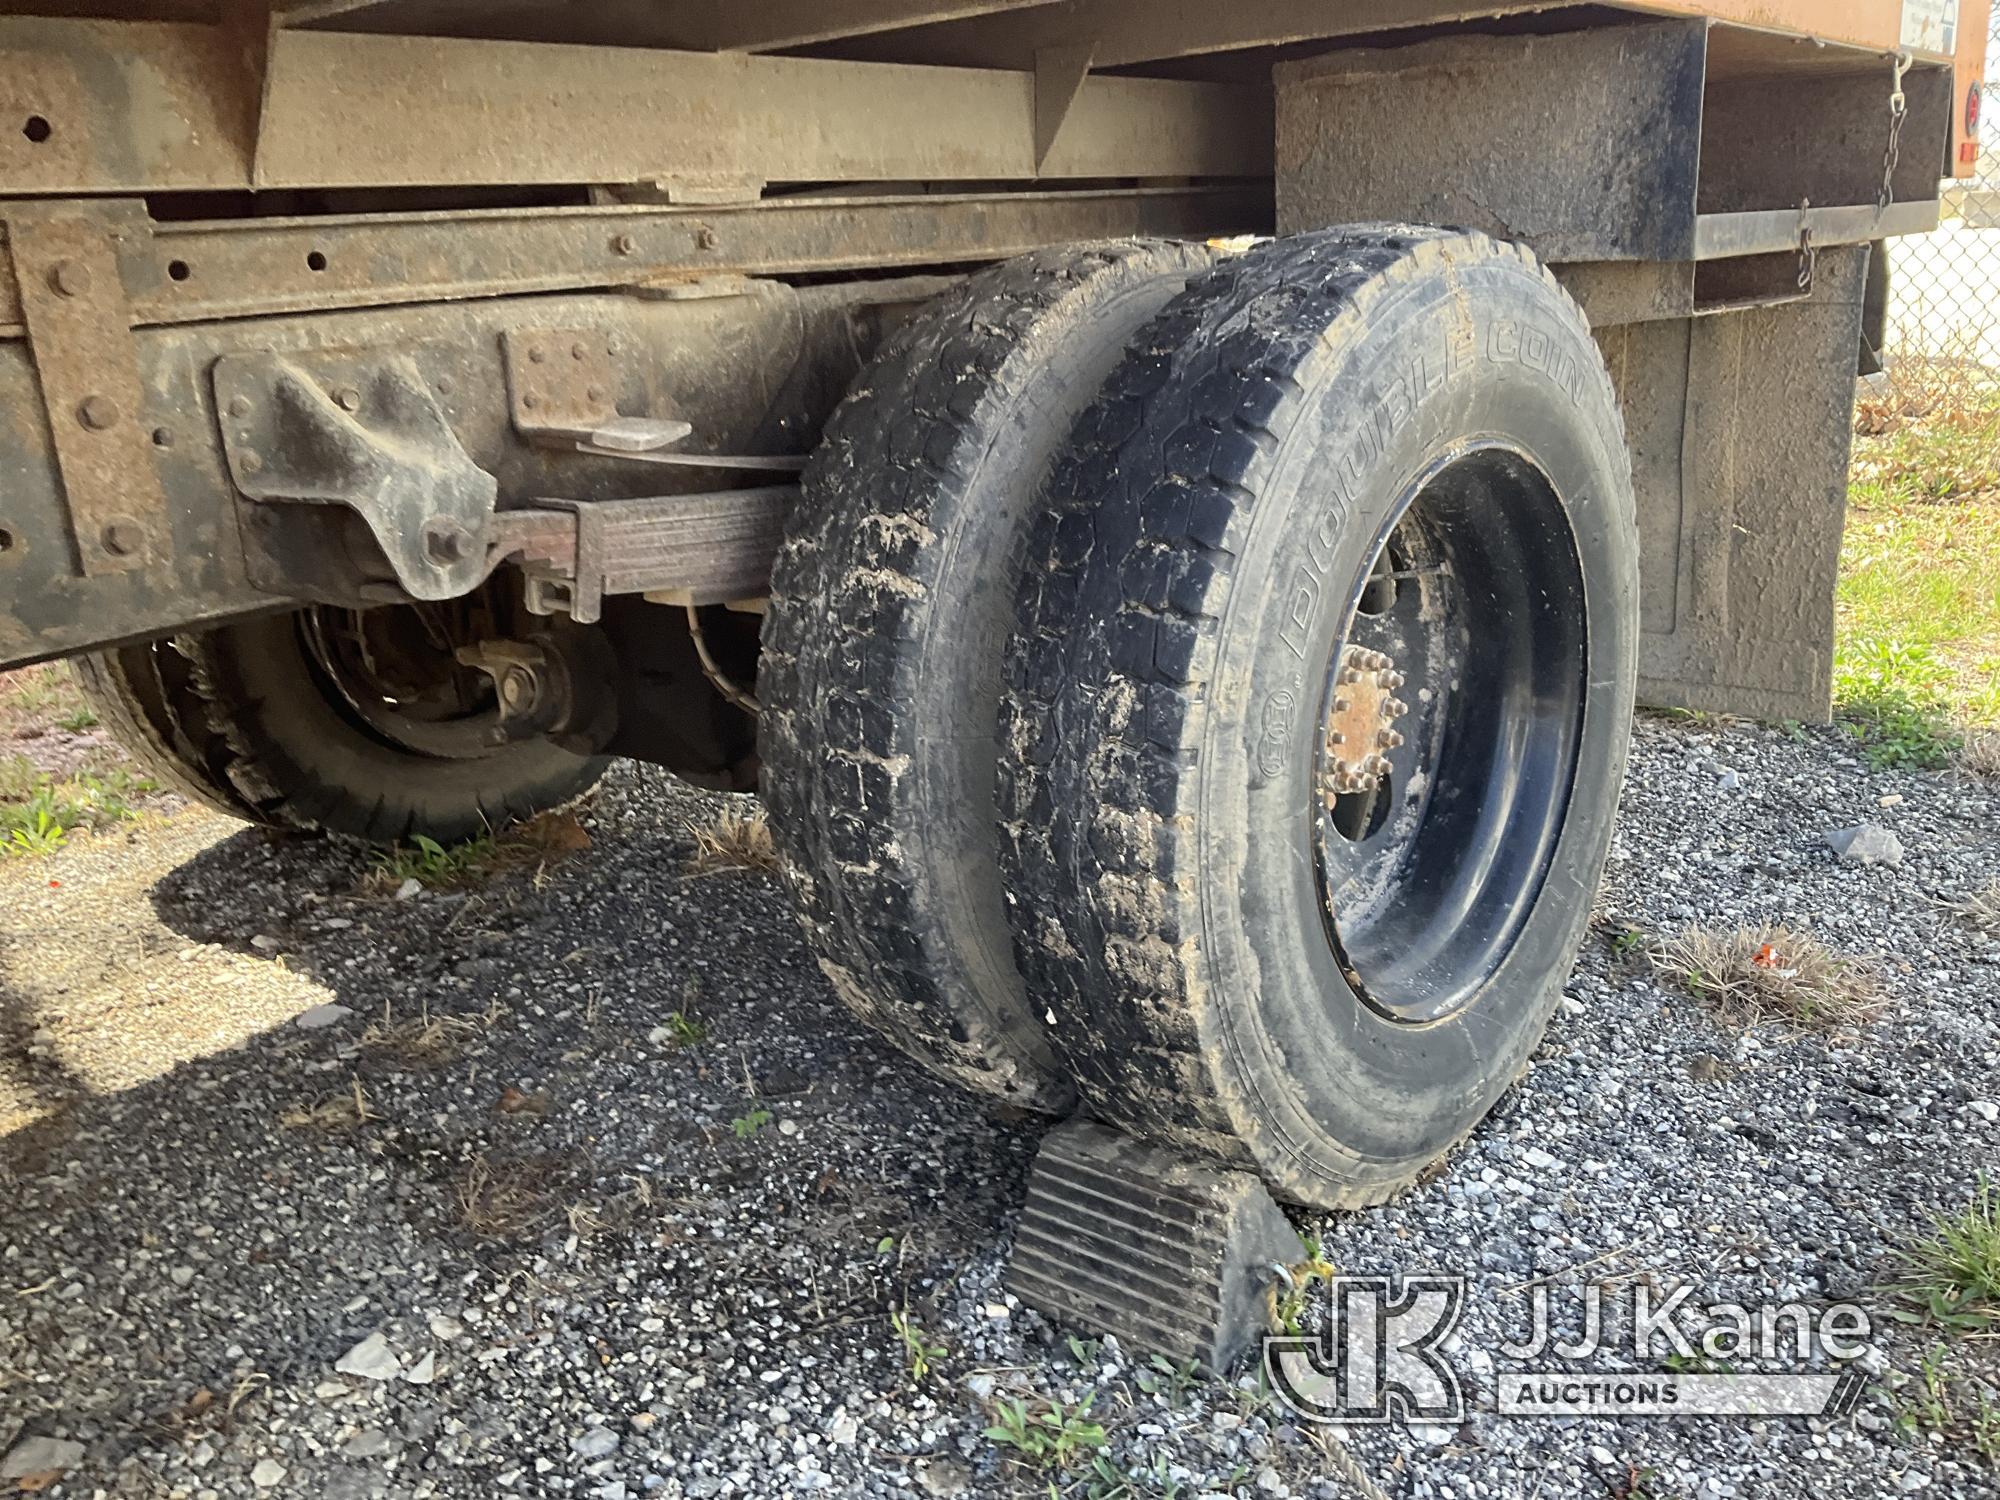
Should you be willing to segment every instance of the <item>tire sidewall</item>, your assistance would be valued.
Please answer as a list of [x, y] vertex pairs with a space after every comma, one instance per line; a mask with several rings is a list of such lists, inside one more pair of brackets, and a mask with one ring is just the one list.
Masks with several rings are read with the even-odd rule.
[[[1240, 1136], [1281, 1192], [1321, 1202], [1369, 1183], [1403, 1180], [1474, 1126], [1527, 1063], [1574, 958], [1610, 837], [1623, 770], [1636, 670], [1637, 562], [1629, 467], [1615, 394], [1574, 305], [1528, 261], [1504, 251], [1407, 284], [1345, 313], [1299, 367], [1290, 425], [1267, 458], [1220, 624], [1199, 788], [1203, 919], [1212, 1002], [1199, 1011], [1218, 1092]], [[1571, 525], [1586, 599], [1588, 668], [1570, 809], [1537, 900], [1504, 959], [1465, 1010], [1423, 1027], [1387, 1021], [1353, 993], [1321, 926], [1309, 813], [1320, 692], [1371, 560], [1411, 490], [1467, 439], [1485, 436], [1519, 450], [1551, 480]]]

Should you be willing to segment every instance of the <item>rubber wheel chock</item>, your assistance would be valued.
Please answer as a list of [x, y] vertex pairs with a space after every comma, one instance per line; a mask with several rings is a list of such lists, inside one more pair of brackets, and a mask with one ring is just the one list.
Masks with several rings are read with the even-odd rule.
[[1054, 1322], [1115, 1335], [1127, 1352], [1160, 1354], [1180, 1364], [1193, 1359], [1220, 1374], [1272, 1326], [1273, 1290], [1306, 1255], [1301, 1239], [1258, 1178], [1131, 1138], [1095, 1122], [1078, 1118], [1048, 1133], [1035, 1162], [1006, 1280], [1009, 1290]]

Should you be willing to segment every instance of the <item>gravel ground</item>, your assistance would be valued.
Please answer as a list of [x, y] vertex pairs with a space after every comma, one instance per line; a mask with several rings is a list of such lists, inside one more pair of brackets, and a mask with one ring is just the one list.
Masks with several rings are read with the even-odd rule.
[[[981, 1435], [988, 1403], [1011, 1394], [1094, 1399], [1127, 1490], [1072, 1474], [1064, 1494], [1341, 1496], [1359, 1492], [1324, 1444], [1248, 1381], [1138, 1382], [1135, 1356], [1068, 1340], [1000, 1291], [1000, 1274], [1038, 1130], [920, 1077], [837, 1008], [768, 876], [688, 877], [689, 823], [714, 818], [720, 801], [622, 766], [584, 817], [594, 848], [467, 896], [360, 897], [361, 852], [266, 837], [189, 808], [0, 872], [0, 1453], [82, 1455], [48, 1495], [593, 1496], [1048, 1494]], [[1731, 1027], [1600, 936], [1588, 941], [1547, 1044], [1493, 1119], [1424, 1185], [1388, 1207], [1310, 1225], [1343, 1271], [1461, 1271], [1476, 1279], [1458, 1350], [1477, 1407], [1490, 1401], [1491, 1343], [1524, 1327], [1513, 1287], [1566, 1272], [1699, 1282], [1702, 1301], [1858, 1298], [1882, 1313], [1892, 1245], [2000, 1161], [2000, 938], [1976, 934], [1941, 905], [1986, 884], [2000, 863], [1997, 791], [1941, 776], [1866, 774], [1834, 736], [1643, 721], [1603, 912], [1650, 930], [1782, 920], [1882, 967], [1893, 1005], [1878, 1021], [1835, 1035]], [[1504, 1420], [1480, 1411], [1459, 1427], [1350, 1431], [1346, 1454], [1387, 1495], [1691, 1497], [2000, 1494], [1965, 1429], [1898, 1431], [1889, 1385], [1941, 1341], [1936, 1331], [1878, 1318], [1882, 1389], [1840, 1422]], [[1837, 863], [1822, 836], [1863, 819], [1890, 827], [1909, 852], [1899, 868]], [[2000, 1365], [2000, 1340], [1951, 1345], [1961, 1415]], [[889, 1311], [905, 1307], [936, 1368], [913, 1382]]]

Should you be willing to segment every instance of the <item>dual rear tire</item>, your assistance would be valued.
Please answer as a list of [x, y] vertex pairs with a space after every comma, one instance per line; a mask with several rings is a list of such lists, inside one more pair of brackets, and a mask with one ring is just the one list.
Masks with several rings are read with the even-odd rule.
[[1030, 521], [1070, 427], [1142, 329], [1210, 258], [1188, 245], [1134, 242], [1043, 251], [993, 268], [959, 285], [898, 331], [831, 421], [804, 480], [802, 501], [777, 561], [759, 671], [763, 783], [803, 920], [832, 985], [855, 1012], [939, 1075], [1021, 1107], [1059, 1113], [1075, 1092], [1026, 993], [1013, 955], [993, 817], [998, 701]]
[[1579, 310], [1525, 251], [1475, 235], [1392, 226], [1301, 235], [1205, 267], [1185, 248], [1127, 245], [1045, 253], [977, 276], [902, 330], [832, 423], [777, 570], [761, 685], [768, 795], [811, 936], [837, 989], [856, 1011], [940, 1074], [1034, 1109], [1084, 1108], [1111, 1124], [1258, 1170], [1282, 1197], [1331, 1208], [1382, 1201], [1468, 1132], [1527, 1064], [1567, 976], [1612, 829], [1636, 670], [1636, 541], [1629, 469], [1615, 395]]

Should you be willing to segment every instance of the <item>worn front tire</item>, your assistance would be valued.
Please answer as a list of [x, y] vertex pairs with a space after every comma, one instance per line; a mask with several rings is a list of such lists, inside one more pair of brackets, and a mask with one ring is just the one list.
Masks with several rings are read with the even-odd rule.
[[427, 751], [396, 739], [391, 719], [371, 709], [362, 685], [335, 669], [311, 611], [272, 615], [78, 658], [77, 681], [115, 736], [174, 790], [247, 822], [281, 830], [339, 833], [387, 845], [420, 834], [450, 844], [495, 831], [578, 797], [596, 782], [607, 763], [538, 738], [484, 749], [475, 743], [486, 716], [471, 713], [429, 725], [437, 741]]

